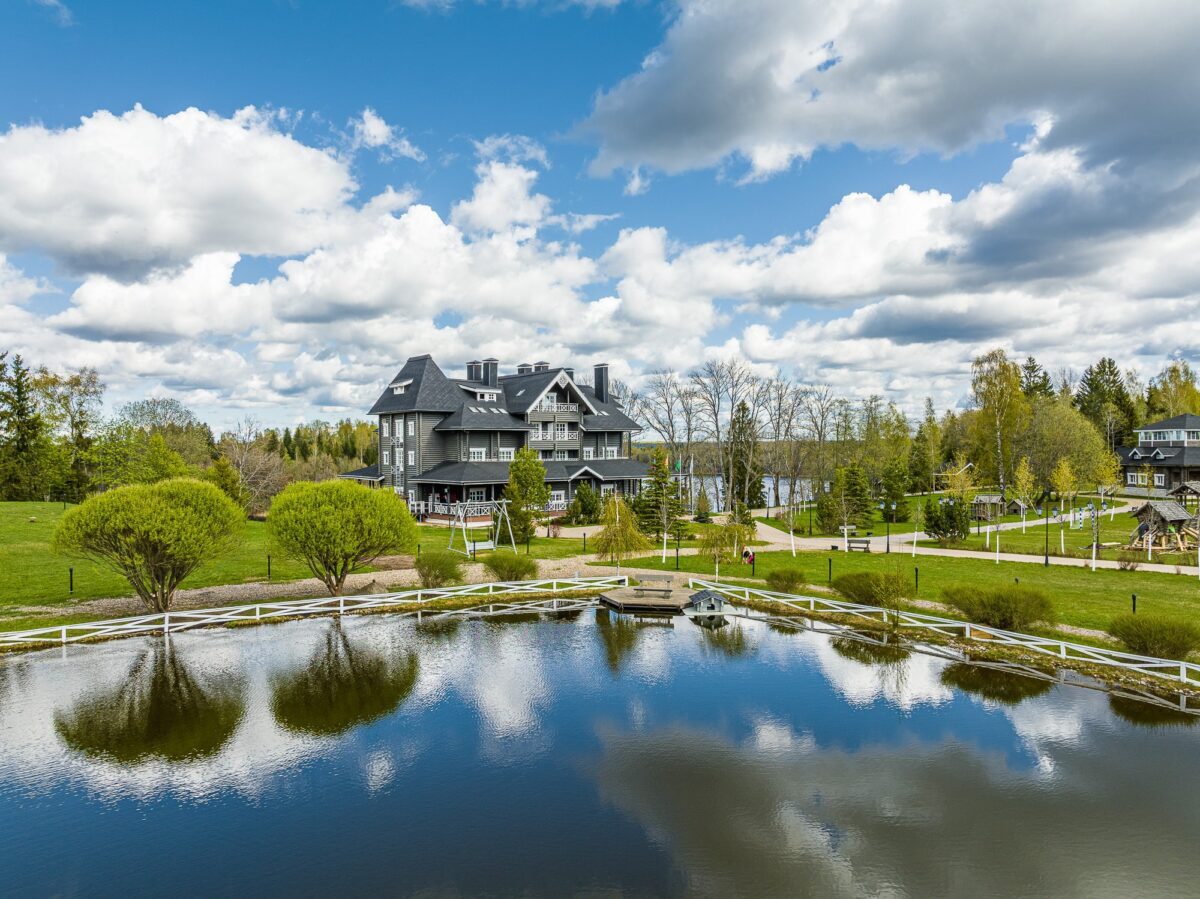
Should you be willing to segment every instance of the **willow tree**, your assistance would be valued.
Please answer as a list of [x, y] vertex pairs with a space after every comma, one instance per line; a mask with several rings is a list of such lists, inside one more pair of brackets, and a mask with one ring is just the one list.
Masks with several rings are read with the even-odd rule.
[[706, 530], [701, 539], [700, 554], [713, 560], [715, 577], [719, 580], [719, 567], [722, 562], [729, 562], [739, 557], [742, 550], [753, 536], [753, 529], [730, 520], [725, 523]]
[[594, 545], [597, 555], [615, 565], [619, 573], [620, 562], [638, 552], [644, 551], [650, 548], [650, 542], [640, 529], [634, 511], [622, 497], [614, 493], [606, 500], [601, 518], [602, 529], [594, 539]]
[[177, 588], [196, 568], [231, 548], [245, 521], [244, 511], [213, 484], [185, 478], [117, 488], [92, 497], [64, 514], [51, 542], [55, 551], [84, 556], [112, 569], [124, 576], [151, 612], [168, 612]]
[[330, 480], [322, 482], [297, 482], [290, 485], [272, 500], [267, 522], [271, 544], [279, 554], [305, 563], [314, 576], [320, 579], [332, 595], [341, 595], [347, 576], [384, 555], [413, 551], [418, 543], [416, 526], [404, 502], [393, 491], [373, 489], [344, 480]]

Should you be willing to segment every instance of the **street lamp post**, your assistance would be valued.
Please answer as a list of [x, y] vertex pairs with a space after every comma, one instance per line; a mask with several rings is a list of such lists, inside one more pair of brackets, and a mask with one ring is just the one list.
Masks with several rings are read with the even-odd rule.
[[1049, 511], [1048, 507], [1044, 510], [1040, 505], [1036, 510], [1038, 515], [1044, 518], [1045, 548], [1044, 553], [1044, 564], [1047, 568], [1049, 564], [1048, 547], [1049, 519]]
[[[888, 509], [885, 504], [881, 502], [878, 507], [881, 511], [885, 520], [886, 534], [886, 552], [890, 554], [890, 519], [888, 515]], [[890, 503], [890, 510], [893, 516], [896, 508], [896, 502]]]

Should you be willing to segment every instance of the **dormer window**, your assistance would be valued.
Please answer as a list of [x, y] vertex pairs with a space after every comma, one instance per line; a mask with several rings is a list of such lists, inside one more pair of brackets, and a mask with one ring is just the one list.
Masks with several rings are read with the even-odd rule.
[[407, 380], [393, 383], [390, 386], [394, 394], [397, 395], [404, 394], [409, 386], [412, 382], [411, 378]]
[[477, 392], [476, 397], [478, 401], [489, 402], [496, 402], [498, 399], [498, 394], [495, 392]]

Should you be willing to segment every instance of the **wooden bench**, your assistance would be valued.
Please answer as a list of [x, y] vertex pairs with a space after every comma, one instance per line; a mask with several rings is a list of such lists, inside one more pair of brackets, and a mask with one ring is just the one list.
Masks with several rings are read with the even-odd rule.
[[673, 578], [669, 575], [642, 575], [639, 579], [639, 583], [633, 587], [636, 596], [641, 596], [646, 594], [665, 595], [670, 595], [673, 590]]
[[870, 540], [866, 538], [849, 538], [847, 541], [847, 551], [861, 551], [871, 553]]

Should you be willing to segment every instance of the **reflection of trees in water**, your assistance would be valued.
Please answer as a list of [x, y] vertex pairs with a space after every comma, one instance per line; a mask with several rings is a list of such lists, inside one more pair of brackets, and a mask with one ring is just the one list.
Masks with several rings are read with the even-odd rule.
[[698, 618], [691, 620], [700, 626], [706, 648], [720, 652], [729, 658], [734, 658], [748, 655], [756, 648], [754, 644], [748, 637], [743, 627], [737, 622], [726, 622], [723, 627], [718, 621], [711, 624], [703, 624]]
[[614, 675], [618, 674], [623, 663], [633, 652], [638, 641], [639, 629], [635, 621], [627, 616], [613, 613], [609, 609], [602, 607], [596, 610], [595, 617], [598, 635], [605, 652], [607, 664]]
[[831, 646], [841, 657], [868, 665], [894, 665], [905, 662], [911, 655], [911, 651], [898, 643], [890, 642], [879, 642], [847, 636], [831, 639]]
[[282, 726], [292, 731], [325, 736], [340, 734], [354, 726], [367, 723], [392, 713], [411, 692], [416, 682], [419, 666], [416, 654], [411, 652], [390, 655], [354, 646], [338, 621], [327, 632], [324, 642], [305, 667], [293, 673], [277, 676], [272, 683], [272, 713]]
[[424, 618], [416, 624], [416, 631], [423, 636], [435, 640], [451, 640], [457, 635], [463, 619], [457, 616], [433, 616]]
[[1009, 706], [1015, 706], [1025, 700], [1045, 694], [1053, 688], [1054, 682], [1012, 670], [956, 661], [942, 670], [940, 678], [944, 685]]
[[242, 685], [226, 678], [205, 683], [192, 675], [167, 640], [155, 642], [146, 649], [130, 669], [121, 685], [116, 690], [98, 690], [84, 697], [69, 712], [55, 715], [56, 733], [72, 750], [121, 762], [135, 762], [154, 757], [176, 762], [215, 754], [231, 736], [244, 712]]
[[1200, 716], [1183, 712], [1160, 705], [1126, 696], [1109, 694], [1110, 709], [1116, 716], [1129, 723], [1140, 726], [1152, 728], [1169, 727], [1187, 727], [1196, 725], [1200, 720]]
[[483, 618], [489, 627], [499, 629], [515, 625], [520, 625], [539, 622], [542, 618], [539, 612], [520, 612], [516, 613], [510, 613]]

